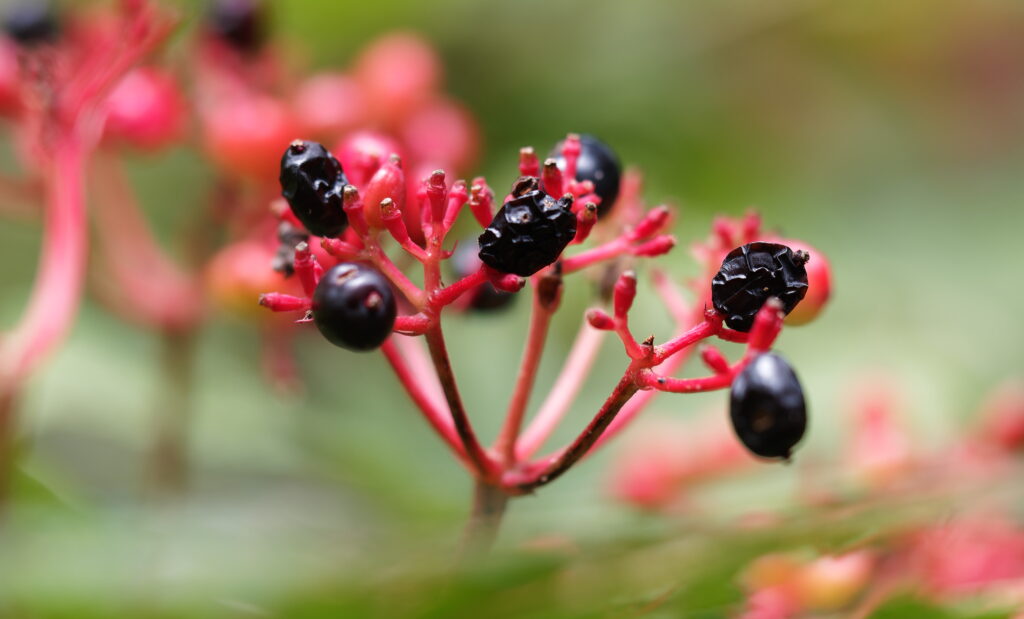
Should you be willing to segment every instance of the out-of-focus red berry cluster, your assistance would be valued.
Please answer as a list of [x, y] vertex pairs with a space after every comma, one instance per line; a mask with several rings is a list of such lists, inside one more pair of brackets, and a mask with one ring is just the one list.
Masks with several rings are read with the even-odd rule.
[[[1024, 445], [1024, 388], [1013, 382], [997, 387], [976, 410], [969, 425], [947, 441], [930, 448], [919, 441], [891, 376], [870, 376], [849, 388], [840, 446], [828, 459], [814, 453], [799, 476], [794, 502], [813, 513], [841, 522], [847, 518], [871, 520], [875, 532], [866, 540], [851, 543], [839, 555], [823, 555], [802, 549], [764, 555], [750, 563], [739, 579], [748, 597], [746, 607], [736, 615], [748, 619], [813, 617], [822, 612], [843, 612], [853, 616], [868, 616], [876, 608], [901, 595], [919, 596], [941, 604], [973, 600], [993, 608], [1017, 608], [1024, 605], [1024, 525], [1013, 515], [1016, 493], [989, 491], [1012, 484], [1019, 475]], [[651, 424], [630, 436], [611, 467], [610, 490], [615, 499], [667, 516], [692, 515], [701, 508], [697, 485], [726, 475], [737, 477], [749, 472], [753, 460], [730, 444], [724, 425], [704, 421], [699, 424]], [[749, 527], [784, 526], [791, 503], [781, 501], [775, 513], [760, 505], [737, 517]], [[933, 506], [950, 514], [938, 524], [920, 506]]]

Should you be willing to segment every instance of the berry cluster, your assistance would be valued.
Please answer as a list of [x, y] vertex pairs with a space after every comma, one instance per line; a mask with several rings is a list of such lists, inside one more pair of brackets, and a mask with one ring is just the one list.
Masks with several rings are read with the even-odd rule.
[[[679, 332], [659, 345], [650, 337], [639, 342], [631, 333], [628, 317], [639, 285], [635, 273], [619, 263], [667, 253], [676, 243], [665, 231], [671, 220], [667, 207], [643, 209], [638, 175], [631, 171], [622, 176], [612, 149], [594, 138], [569, 134], [557, 153], [541, 165], [532, 148], [521, 149], [518, 179], [497, 207], [494, 192], [483, 178], [450, 183], [441, 169], [410, 183], [406, 191], [402, 160], [392, 155], [360, 186], [354, 183], [341, 188], [341, 205], [322, 196], [338, 194], [336, 182], [345, 172], [321, 145], [296, 141], [282, 159], [281, 184], [290, 206], [280, 217], [294, 225], [347, 218], [349, 228], [320, 235], [319, 245], [340, 265], [324, 270], [305, 242], [297, 247], [293, 267], [306, 295], [273, 292], [262, 295], [259, 302], [271, 310], [300, 312], [299, 322], [313, 321], [330, 342], [355, 351], [380, 347], [413, 402], [477, 480], [478, 499], [493, 505], [550, 483], [633, 419], [656, 392], [688, 393], [732, 387], [731, 418], [740, 441], [759, 457], [787, 459], [804, 432], [807, 417], [802, 390], [790, 366], [770, 349], [786, 317], [807, 293], [809, 254], [761, 233], [758, 217], [717, 221], [713, 239], [696, 251], [708, 266], [691, 305], [684, 302], [664, 276], [655, 276], [656, 285], [679, 324]], [[532, 288], [532, 315], [522, 360], [501, 432], [490, 449], [479, 442], [461, 400], [444, 341], [441, 316], [446, 308], [467, 307], [485, 285], [508, 295], [528, 285]], [[602, 263], [618, 269], [611, 295], [611, 310], [592, 308], [551, 395], [524, 430], [526, 410], [553, 314], [558, 309], [565, 276]], [[581, 388], [604, 332], [620, 338], [629, 361], [623, 376], [588, 426], [570, 444], [546, 456], [534, 458]], [[466, 206], [484, 232], [478, 238], [476, 269], [458, 268], [460, 278], [446, 285], [440, 264], [453, 255], [446, 247], [446, 238]], [[697, 343], [712, 338], [746, 344], [746, 354], [732, 363], [716, 348], [705, 344], [700, 357], [713, 374], [700, 378], [671, 378]], [[423, 268], [416, 282], [389, 255], [398, 248]], [[396, 196], [414, 195], [419, 217], [410, 225]], [[295, 161], [309, 153], [317, 162], [296, 175]], [[585, 243], [593, 231], [599, 243], [567, 256], [568, 248]], [[443, 393], [432, 390], [435, 380], [422, 374], [430, 359]], [[424, 336], [425, 353], [412, 336]], [[395, 316], [397, 295], [404, 311]], [[306, 226], [311, 235], [326, 230]]]

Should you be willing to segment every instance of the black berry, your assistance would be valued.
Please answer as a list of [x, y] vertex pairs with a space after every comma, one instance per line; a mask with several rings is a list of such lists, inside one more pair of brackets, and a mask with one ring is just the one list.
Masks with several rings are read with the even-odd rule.
[[752, 360], [734, 380], [731, 388], [730, 415], [735, 432], [746, 448], [756, 455], [768, 458], [789, 458], [792, 449], [803, 436], [807, 426], [806, 407], [803, 391], [796, 375], [788, 363], [776, 354], [763, 353]]
[[8, 7], [4, 13], [3, 26], [5, 31], [11, 39], [24, 46], [32, 46], [55, 41], [59, 33], [59, 27], [52, 3], [46, 0], [21, 0]]
[[479, 258], [487, 265], [499, 271], [524, 276], [530, 276], [557, 259], [576, 233], [576, 215], [571, 211], [572, 200], [568, 197], [556, 199], [537, 189], [536, 179], [528, 178], [517, 183], [517, 190], [513, 190], [514, 197], [503, 205], [496, 214], [490, 225], [479, 237]]
[[[486, 282], [467, 293], [469, 308], [481, 311], [489, 311], [508, 307], [515, 297], [513, 293], [498, 290], [490, 282]], [[475, 272], [479, 269], [481, 262], [477, 254], [477, 247], [471, 238], [459, 243], [449, 261], [456, 277], [461, 279]]]
[[388, 280], [378, 271], [368, 266], [355, 263], [341, 263], [324, 273], [312, 296], [312, 310], [314, 322], [323, 336], [332, 343], [340, 347], [355, 351], [366, 351], [378, 348], [391, 333], [397, 314], [396, 298]]
[[250, 53], [258, 50], [264, 43], [266, 36], [266, 16], [263, 4], [260, 0], [215, 0], [210, 7], [208, 18], [209, 28], [214, 35], [232, 47], [242, 52]]
[[316, 142], [296, 140], [288, 148], [281, 159], [280, 181], [282, 193], [295, 215], [312, 235], [324, 237], [336, 237], [344, 231], [348, 224], [347, 216], [342, 207], [343, 189], [348, 182], [339, 163], [324, 146]]
[[[598, 217], [602, 216], [612, 209], [619, 193], [621, 174], [621, 165], [615, 153], [606, 143], [591, 135], [584, 134], [580, 136], [581, 151], [577, 161], [576, 179], [581, 180], [589, 180], [594, 184], [595, 192], [601, 199], [598, 209]], [[556, 144], [548, 156], [555, 159], [561, 169], [565, 170], [565, 162], [562, 152], [564, 140]]]
[[785, 245], [766, 242], [754, 242], [734, 249], [726, 257], [720, 269], [712, 281], [712, 299], [715, 309], [725, 317], [726, 324], [733, 329], [746, 332], [751, 329], [755, 315], [770, 297], [778, 297], [783, 305], [783, 310], [787, 315], [806, 294], [808, 283], [807, 273], [804, 264], [809, 260], [806, 252], [795, 252]]

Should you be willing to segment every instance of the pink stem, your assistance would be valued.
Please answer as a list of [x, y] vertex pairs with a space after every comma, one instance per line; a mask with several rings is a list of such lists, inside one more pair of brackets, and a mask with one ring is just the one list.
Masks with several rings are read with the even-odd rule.
[[182, 329], [195, 325], [202, 317], [202, 296], [195, 278], [180, 267], [163, 251], [140, 212], [136, 199], [129, 186], [123, 170], [112, 153], [100, 153], [94, 159], [92, 169], [98, 180], [94, 185], [96, 198], [93, 211], [100, 250], [104, 260], [105, 272], [118, 288], [118, 303], [129, 306], [118, 308], [135, 320], [153, 326], [175, 329]]
[[720, 320], [706, 320], [692, 327], [680, 335], [658, 347], [656, 355], [656, 362], [663, 361], [684, 349], [690, 347], [697, 342], [713, 335], [720, 331], [721, 324]]
[[496, 464], [480, 445], [462, 403], [448, 355], [440, 325], [435, 325], [425, 333], [425, 336], [433, 363], [450, 409], [453, 425], [474, 472], [481, 479], [491, 479], [496, 472]]
[[555, 384], [535, 417], [522, 434], [517, 445], [516, 456], [517, 460], [524, 460], [533, 456], [549, 437], [568, 411], [588, 376], [606, 335], [605, 331], [598, 330], [583, 322], [569, 355]]
[[540, 292], [534, 294], [534, 300], [528, 334], [513, 393], [505, 417], [505, 421], [495, 444], [495, 449], [504, 459], [506, 466], [514, 465], [516, 456], [516, 444], [525, 412], [533, 387], [553, 314], [553, 308], [544, 304], [539, 298]]
[[450, 417], [436, 401], [429, 389], [425, 387], [418, 374], [410, 368], [394, 343], [394, 336], [385, 341], [381, 348], [382, 352], [411, 399], [434, 430], [445, 442], [461, 460], [465, 460], [465, 452]]
[[87, 233], [83, 184], [85, 154], [76, 136], [65, 136], [56, 144], [52, 165], [46, 176], [49, 182], [44, 234], [39, 268], [29, 302], [18, 324], [0, 342], [0, 398], [13, 394], [41, 360], [63, 339], [72, 324], [79, 305], [86, 264]]
[[424, 348], [421, 338], [415, 337], [394, 337], [389, 338], [400, 351], [414, 376], [419, 378], [419, 382], [431, 400], [435, 408], [445, 409], [447, 405], [444, 394], [429, 356]]
[[438, 311], [442, 308], [452, 303], [462, 295], [474, 289], [478, 286], [488, 281], [488, 276], [486, 270], [482, 268], [461, 279], [456, 281], [448, 286], [438, 289], [430, 295], [428, 304], [432, 310]]
[[629, 251], [630, 247], [630, 243], [628, 239], [624, 237], [620, 237], [601, 245], [580, 253], [568, 258], [564, 258], [561, 263], [562, 273], [567, 274], [583, 269], [596, 263], [616, 257]]
[[408, 300], [418, 308], [425, 303], [426, 293], [412, 282], [387, 256], [375, 242], [369, 250], [370, 254], [369, 258], [373, 263], [395, 286]]

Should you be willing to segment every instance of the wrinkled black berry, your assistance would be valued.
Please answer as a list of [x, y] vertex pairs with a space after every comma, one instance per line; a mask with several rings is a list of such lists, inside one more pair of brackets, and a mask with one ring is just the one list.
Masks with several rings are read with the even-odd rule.
[[[485, 282], [466, 294], [469, 299], [468, 307], [474, 310], [489, 311], [508, 307], [515, 297], [514, 293], [498, 290], [489, 282]], [[477, 271], [481, 263], [477, 253], [477, 246], [470, 237], [459, 243], [449, 261], [455, 276], [460, 279]]]
[[209, 10], [208, 19], [209, 28], [214, 35], [239, 51], [249, 53], [256, 51], [264, 44], [267, 29], [265, 8], [260, 0], [214, 0]]
[[767, 458], [789, 458], [792, 449], [804, 435], [807, 423], [806, 408], [803, 391], [795, 373], [786, 361], [774, 353], [763, 353], [752, 360], [734, 380], [731, 388], [730, 415], [733, 427], [741, 442], [754, 454]]
[[8, 36], [20, 45], [31, 46], [55, 41], [59, 33], [59, 26], [54, 8], [49, 0], [20, 0], [6, 8], [3, 20], [3, 27]]
[[536, 180], [526, 186], [527, 190], [522, 192], [514, 191], [515, 197], [505, 203], [495, 216], [490, 225], [479, 237], [479, 258], [487, 265], [499, 271], [528, 277], [555, 261], [575, 235], [577, 219], [571, 209], [572, 199], [567, 197], [556, 199], [535, 188]]
[[806, 294], [808, 283], [807, 273], [804, 264], [809, 260], [805, 252], [795, 252], [785, 245], [766, 242], [754, 242], [734, 249], [726, 257], [719, 271], [712, 280], [712, 299], [715, 309], [724, 316], [728, 327], [745, 333], [751, 329], [755, 316], [769, 297], [777, 297], [782, 301], [784, 313], [788, 314]]
[[[598, 209], [598, 217], [602, 216], [610, 210], [618, 197], [621, 177], [621, 165], [615, 153], [606, 143], [591, 135], [584, 134], [580, 136], [581, 151], [577, 161], [577, 169], [576, 178], [581, 181], [589, 180], [594, 184], [595, 192], [601, 199]], [[562, 152], [564, 140], [557, 143], [548, 156], [556, 160], [561, 169], [565, 170], [565, 162]]]
[[334, 345], [355, 351], [366, 351], [378, 348], [391, 333], [397, 314], [396, 298], [388, 280], [379, 272], [371, 267], [356, 263], [341, 263], [324, 273], [312, 296], [312, 310], [314, 322], [323, 336]]
[[347, 216], [343, 209], [343, 189], [348, 182], [339, 163], [324, 146], [316, 142], [296, 140], [288, 148], [281, 159], [280, 181], [282, 193], [296, 216], [313, 235], [324, 237], [336, 237], [344, 231], [348, 224]]

